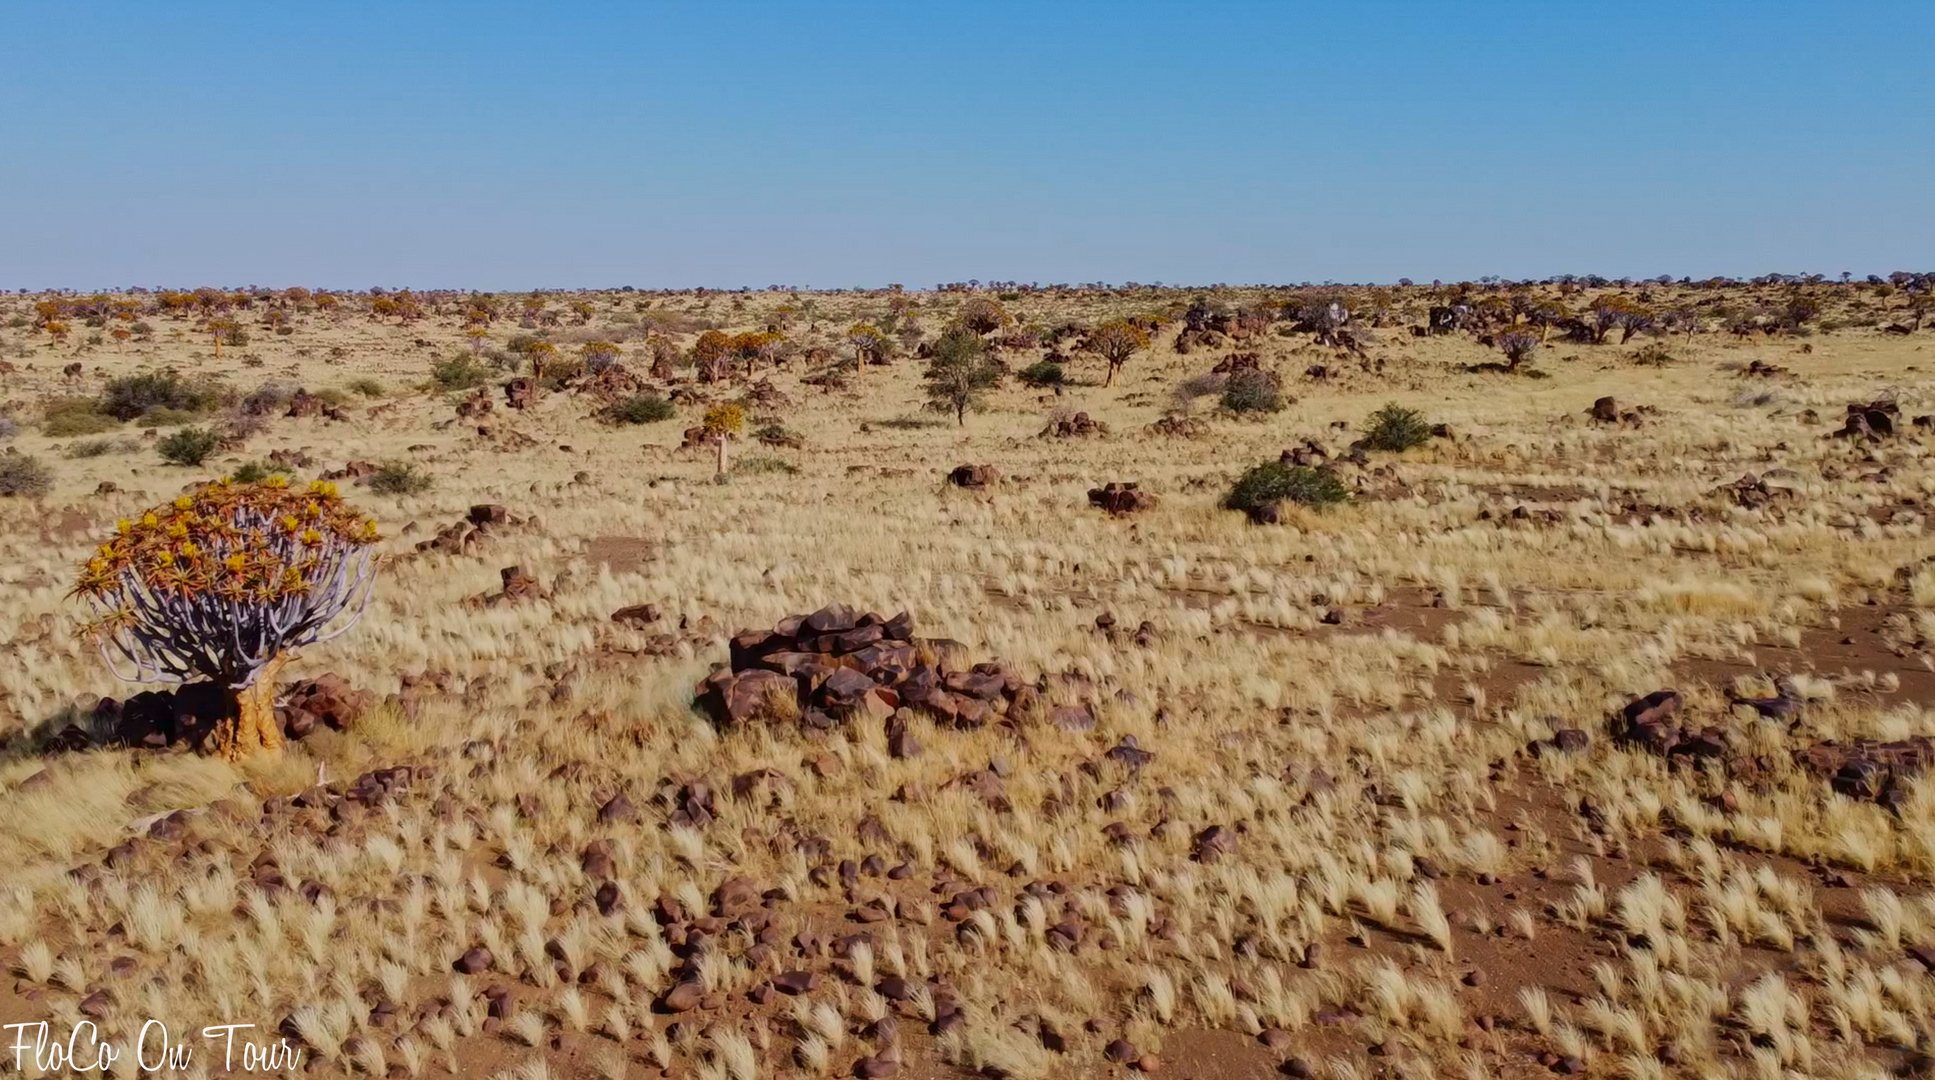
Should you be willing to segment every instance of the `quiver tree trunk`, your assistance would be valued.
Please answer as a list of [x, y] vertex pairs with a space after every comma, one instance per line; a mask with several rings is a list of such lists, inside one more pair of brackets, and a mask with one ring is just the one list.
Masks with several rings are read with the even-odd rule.
[[719, 476], [724, 476], [728, 468], [728, 435], [722, 431], [717, 433], [717, 472]]
[[286, 652], [277, 655], [257, 670], [247, 686], [224, 689], [225, 715], [217, 724], [212, 735], [212, 751], [229, 762], [239, 761], [259, 751], [278, 752], [282, 748], [283, 738], [275, 711], [275, 697], [280, 672], [290, 657]]

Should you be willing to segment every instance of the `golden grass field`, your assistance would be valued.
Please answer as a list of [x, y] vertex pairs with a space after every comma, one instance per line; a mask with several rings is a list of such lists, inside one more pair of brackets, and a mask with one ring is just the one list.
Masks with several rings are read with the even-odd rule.
[[[1140, 1070], [1178, 1077], [1881, 1077], [1935, 1066], [1935, 786], [1902, 774], [1889, 804], [1842, 795], [1794, 756], [1819, 742], [1935, 736], [1935, 563], [1926, 525], [1935, 479], [1916, 414], [1935, 410], [1934, 328], [1893, 335], [1903, 297], [1823, 284], [1821, 323], [1804, 334], [1731, 336], [1717, 323], [1615, 345], [1548, 341], [1524, 374], [1469, 369], [1501, 358], [1465, 333], [1418, 337], [1432, 289], [1385, 290], [1374, 341], [1356, 356], [1276, 324], [1179, 355], [1177, 314], [1198, 295], [1232, 307], [1281, 302], [1269, 289], [1031, 291], [1002, 302], [1018, 327], [1169, 315], [1108, 388], [1102, 361], [1065, 345], [1072, 383], [1059, 394], [1006, 381], [964, 423], [922, 409], [922, 361], [906, 353], [826, 387], [804, 381], [852, 357], [846, 328], [890, 311], [930, 341], [975, 293], [576, 293], [510, 300], [479, 342], [466, 334], [465, 296], [426, 295], [410, 320], [348, 293], [331, 309], [265, 298], [225, 313], [249, 338], [214, 351], [203, 313], [123, 295], [134, 318], [47, 334], [31, 296], [0, 297], [0, 395], [20, 430], [8, 445], [52, 469], [51, 490], [0, 504], [0, 1024], [91, 1019], [124, 1043], [155, 1018], [175, 1032], [233, 1022], [302, 1047], [304, 1075], [523, 1077], [1109, 1076]], [[276, 451], [307, 454], [302, 480], [356, 461], [413, 463], [433, 486], [411, 495], [340, 485], [387, 533], [379, 590], [360, 626], [292, 660], [285, 682], [334, 671], [377, 701], [358, 721], [233, 765], [192, 751], [112, 746], [95, 701], [133, 695], [76, 636], [75, 570], [117, 521]], [[716, 726], [692, 701], [731, 635], [838, 602], [914, 622], [1096, 716], [1089, 731], [1023, 721], [963, 731], [904, 716], [922, 753], [895, 755], [881, 724]], [[772, 421], [802, 437], [796, 448], [735, 437], [723, 479], [711, 448], [679, 449], [708, 404], [743, 400], [749, 380], [704, 384], [679, 360], [673, 421], [618, 426], [569, 383], [512, 410], [491, 375], [488, 415], [461, 419], [430, 365], [538, 333], [566, 360], [601, 339], [646, 383], [652, 332], [686, 353], [702, 330], [772, 326], [807, 354], [758, 367], [748, 430]], [[341, 419], [277, 417], [196, 468], [164, 464], [139, 420], [88, 436], [48, 434], [48, 405], [160, 367], [248, 392], [268, 380], [341, 395]], [[1451, 430], [1420, 448], [1336, 467], [1356, 497], [1260, 527], [1218, 503], [1240, 472], [1314, 438], [1339, 458], [1373, 411], [1394, 401]], [[1666, 759], [1613, 738], [1627, 701], [1669, 686], [1685, 695], [1684, 723], [1725, 729], [1728, 757]], [[1240, 350], [1281, 373], [1290, 405], [1259, 420], [1222, 415], [1213, 395], [1179, 405], [1175, 388]], [[477, 503], [527, 518], [458, 553], [414, 550]], [[1852, 402], [1897, 402], [1899, 432], [1873, 441], [1830, 438]], [[1786, 288], [1654, 286], [1650, 302], [1776, 303]], [[369, 807], [331, 799], [371, 769], [420, 767], [407, 787]], [[1136, 481], [1158, 504], [1118, 518], [1088, 505], [1088, 489]], [[1785, 674], [1804, 700], [1796, 715], [1768, 721], [1730, 696], [1766, 697]], [[482, 605], [511, 565], [535, 578], [542, 596]], [[1056, 412], [1086, 411], [1108, 434], [1043, 438]], [[993, 464], [1002, 477], [978, 492], [944, 480], [960, 463]], [[712, 789], [711, 821], [671, 820], [696, 783]], [[1749, 505], [1720, 488], [1771, 472], [1782, 479]], [[1562, 728], [1589, 734], [1584, 751], [1527, 750]], [[1203, 421], [1194, 438], [1149, 429], [1174, 409]], [[646, 628], [613, 622], [614, 610], [650, 602], [663, 616]], [[1106, 755], [1128, 735], [1154, 757], [1137, 770]], [[1588, 416], [1604, 395], [1639, 414], [1612, 424]], [[201, 1050], [187, 1075], [222, 1075], [219, 1053]], [[51, 745], [70, 723], [94, 736], [84, 749]], [[667, 1009], [679, 983], [699, 984], [696, 1007]], [[480, 946], [492, 959], [471, 975], [452, 966]], [[1001, 353], [1017, 371], [1043, 355], [1037, 346]], [[622, 793], [636, 815], [599, 813]]]

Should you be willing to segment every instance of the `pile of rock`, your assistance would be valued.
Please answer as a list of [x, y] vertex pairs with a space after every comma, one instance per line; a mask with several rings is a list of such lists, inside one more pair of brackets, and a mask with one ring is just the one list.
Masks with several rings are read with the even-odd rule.
[[510, 566], [500, 569], [501, 590], [495, 593], [481, 594], [466, 601], [467, 606], [478, 607], [492, 607], [504, 604], [519, 603], [542, 599], [548, 596], [535, 577], [526, 573], [521, 566]]
[[522, 410], [534, 403], [539, 395], [540, 387], [536, 379], [526, 376], [520, 376], [507, 381], [502, 387], [508, 406], [514, 409]]
[[609, 403], [641, 392], [645, 385], [621, 363], [614, 362], [593, 373], [588, 374], [575, 383], [573, 388], [575, 392], [592, 396]]
[[489, 414], [494, 409], [494, 402], [486, 388], [479, 387], [466, 397], [459, 401], [456, 407], [457, 416], [464, 419], [474, 419]]
[[528, 520], [511, 514], [504, 506], [493, 504], [478, 504], [470, 507], [466, 517], [439, 529], [432, 538], [416, 543], [415, 550], [420, 553], [437, 552], [452, 554], [470, 554], [476, 552], [484, 542], [499, 535], [507, 528], [528, 524]]
[[1910, 794], [1908, 781], [1924, 773], [1935, 760], [1935, 738], [1916, 736], [1898, 741], [1859, 740], [1845, 744], [1829, 740], [1796, 752], [1796, 760], [1805, 768], [1827, 778], [1835, 791], [1849, 798], [1876, 802], [1892, 810], [1899, 810]]
[[379, 467], [376, 463], [363, 460], [354, 460], [346, 462], [342, 469], [328, 470], [320, 474], [319, 479], [329, 481], [347, 479], [359, 482], [376, 473]]
[[969, 490], [981, 491], [998, 482], [1000, 478], [1000, 472], [995, 466], [982, 464], [963, 464], [956, 467], [947, 474], [947, 481], [950, 485]]
[[340, 676], [332, 672], [293, 684], [285, 690], [282, 703], [276, 707], [277, 718], [285, 734], [290, 738], [301, 739], [320, 725], [336, 731], [348, 731], [373, 703], [374, 695], [370, 691], [354, 689]]
[[1828, 438], [1860, 439], [1869, 442], [1879, 442], [1896, 434], [1900, 415], [1899, 406], [1894, 402], [1885, 398], [1866, 403], [1855, 403], [1847, 406], [1844, 426], [1828, 434]]
[[722, 436], [717, 432], [700, 425], [687, 428], [683, 433], [680, 450], [715, 449]]
[[1106, 423], [1091, 418], [1086, 412], [1076, 412], [1071, 415], [1057, 414], [1040, 434], [1045, 438], [1059, 438], [1105, 436], [1110, 432]]
[[1240, 352], [1229, 355], [1212, 367], [1211, 373], [1218, 375], [1231, 375], [1245, 371], [1261, 371], [1261, 363], [1258, 354], [1251, 352]]
[[1791, 470], [1776, 468], [1759, 475], [1745, 474], [1734, 482], [1716, 487], [1710, 494], [1746, 509], [1758, 509], [1780, 499], [1792, 497], [1798, 489], [1800, 476]]
[[292, 418], [319, 417], [331, 420], [345, 420], [348, 416], [340, 409], [331, 405], [322, 398], [299, 388], [291, 399], [285, 416]]
[[1119, 483], [1110, 481], [1104, 487], [1089, 490], [1088, 499], [1091, 506], [1104, 510], [1114, 515], [1125, 515], [1148, 509], [1156, 505], [1157, 499], [1153, 494], [1140, 491], [1136, 482]]
[[834, 603], [808, 615], [784, 618], [771, 630], [746, 630], [730, 639], [730, 661], [696, 686], [696, 703], [724, 727], [764, 721], [827, 731], [853, 720], [888, 724], [890, 750], [898, 756], [913, 756], [920, 751], [907, 729], [888, 723], [902, 707], [925, 713], [940, 723], [970, 729], [1005, 720], [1017, 720], [1040, 711], [1041, 691], [994, 663], [967, 664], [967, 648], [956, 640], [916, 637], [911, 616], [904, 612], [889, 619]]
[[1145, 429], [1149, 434], [1173, 438], [1198, 438], [1206, 436], [1209, 432], [1209, 426], [1205, 421], [1179, 413], [1167, 413], [1157, 420], [1148, 425]]
[[1709, 759], [1728, 757], [1732, 748], [1731, 733], [1721, 726], [1698, 727], [1680, 722], [1685, 700], [1677, 690], [1666, 689], [1651, 693], [1628, 703], [1620, 714], [1623, 725], [1617, 732], [1620, 742], [1672, 760], [1679, 758]]
[[1742, 376], [1771, 378], [1785, 376], [1791, 374], [1790, 369], [1758, 360], [1753, 360], [1746, 368], [1742, 369]]
[[1651, 406], [1640, 406], [1630, 409], [1622, 409], [1614, 396], [1604, 396], [1595, 400], [1592, 406], [1587, 412], [1593, 422], [1605, 424], [1621, 424], [1629, 426], [1639, 426], [1644, 422], [1645, 418], [1656, 413], [1656, 409]]

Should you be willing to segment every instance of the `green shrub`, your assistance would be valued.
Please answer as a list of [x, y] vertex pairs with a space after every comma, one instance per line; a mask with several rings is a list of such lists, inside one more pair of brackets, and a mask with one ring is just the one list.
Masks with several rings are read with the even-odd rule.
[[52, 402], [45, 407], [41, 426], [43, 433], [51, 437], [70, 437], [99, 434], [119, 426], [118, 420], [99, 411], [95, 399], [84, 397], [65, 397]]
[[1431, 426], [1422, 413], [1391, 403], [1371, 415], [1368, 422], [1365, 445], [1371, 449], [1394, 452], [1401, 452], [1423, 445], [1432, 438]]
[[394, 495], [412, 495], [428, 491], [433, 485], [432, 479], [417, 469], [414, 464], [392, 460], [381, 464], [375, 473], [369, 475], [368, 486], [375, 492]]
[[803, 449], [805, 441], [803, 436], [777, 422], [766, 422], [753, 429], [752, 437], [763, 445], [776, 448]]
[[487, 382], [491, 376], [489, 369], [467, 354], [460, 354], [444, 360], [433, 362], [431, 366], [431, 380], [437, 389], [445, 391], [466, 390], [474, 388]]
[[1056, 361], [1044, 359], [1031, 364], [1018, 373], [1017, 377], [1026, 385], [1037, 388], [1065, 385], [1066, 375], [1063, 365]]
[[276, 475], [287, 475], [284, 471], [268, 463], [257, 461], [250, 461], [236, 468], [228, 479], [238, 483], [257, 483]]
[[219, 448], [222, 438], [215, 432], [207, 429], [192, 427], [183, 427], [160, 440], [156, 445], [157, 451], [165, 462], [185, 466], [198, 466]]
[[168, 408], [157, 408], [143, 415], [139, 420], [139, 426], [145, 429], [168, 427], [178, 427], [193, 423], [202, 418], [203, 414], [193, 411]]
[[221, 405], [228, 392], [221, 384], [210, 379], [189, 380], [172, 371], [142, 373], [111, 380], [104, 389], [97, 411], [122, 421], [134, 419], [161, 409], [194, 414], [205, 413]]
[[136, 440], [126, 437], [112, 438], [86, 439], [73, 443], [67, 448], [65, 455], [72, 459], [83, 459], [99, 457], [114, 453], [127, 453], [139, 449], [139, 444]]
[[313, 396], [322, 401], [325, 405], [333, 407], [341, 407], [350, 401], [349, 392], [343, 389], [331, 387], [314, 392]]
[[676, 408], [668, 399], [655, 394], [641, 394], [625, 398], [611, 406], [607, 413], [613, 422], [625, 424], [641, 424], [661, 422], [672, 419], [676, 416]]
[[1285, 405], [1281, 391], [1281, 380], [1275, 373], [1256, 369], [1244, 369], [1231, 374], [1225, 383], [1220, 400], [1223, 408], [1229, 412], [1241, 414], [1274, 413], [1282, 411]]
[[1271, 461], [1252, 467], [1237, 480], [1222, 502], [1224, 508], [1254, 514], [1287, 500], [1301, 505], [1319, 507], [1340, 503], [1350, 499], [1350, 489], [1332, 471]]
[[350, 381], [347, 385], [347, 390], [369, 398], [383, 398], [386, 393], [386, 387], [378, 380], [367, 376]]
[[800, 471], [797, 466], [778, 457], [767, 455], [754, 455], [741, 458], [733, 463], [730, 470], [733, 475], [754, 475], [773, 474], [794, 475]]
[[35, 497], [45, 494], [52, 486], [53, 472], [36, 457], [24, 455], [10, 449], [0, 455], [0, 496], [11, 497]]

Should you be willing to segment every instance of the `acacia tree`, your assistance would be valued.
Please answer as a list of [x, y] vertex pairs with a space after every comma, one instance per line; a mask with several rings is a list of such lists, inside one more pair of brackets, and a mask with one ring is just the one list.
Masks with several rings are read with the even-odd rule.
[[141, 683], [205, 679], [221, 687], [226, 708], [213, 733], [212, 749], [232, 762], [259, 750], [277, 751], [283, 741], [274, 713], [275, 679], [296, 650], [333, 639], [348, 630], [362, 615], [375, 585], [377, 525], [341, 500], [333, 484], [318, 482], [298, 492], [283, 477], [255, 483], [214, 482], [118, 525], [116, 532], [84, 566], [72, 594], [87, 600], [96, 615], [83, 630], [116, 677]]
[[1087, 342], [1088, 349], [1100, 355], [1108, 365], [1105, 386], [1112, 386], [1121, 367], [1137, 351], [1148, 347], [1150, 340], [1148, 334], [1138, 326], [1125, 320], [1115, 320], [1101, 325], [1090, 332]]
[[963, 425], [966, 411], [980, 408], [984, 400], [985, 391], [999, 384], [1004, 369], [988, 354], [987, 345], [980, 336], [962, 326], [945, 332], [936, 342], [924, 377], [928, 408], [933, 411], [954, 413], [958, 425]]

